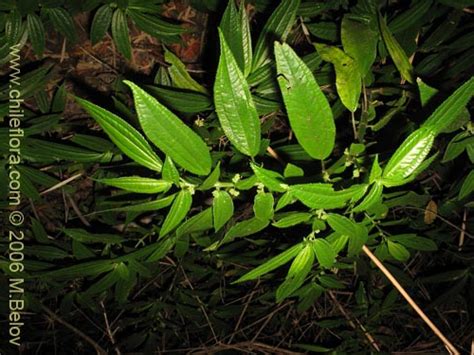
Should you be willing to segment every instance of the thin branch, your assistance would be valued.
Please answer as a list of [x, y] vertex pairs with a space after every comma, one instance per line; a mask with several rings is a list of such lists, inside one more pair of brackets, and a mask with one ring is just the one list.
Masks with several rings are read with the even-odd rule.
[[439, 329], [428, 317], [423, 311], [416, 303], [398, 281], [383, 264], [370, 250], [365, 244], [362, 249], [364, 252], [371, 260], [382, 272], [387, 278], [406, 300], [409, 304], [422, 319], [429, 327], [439, 338], [444, 344], [450, 353], [456, 355], [460, 355], [459, 351], [455, 348], [453, 344], [449, 341]]
[[88, 343], [96, 350], [97, 354], [102, 355], [108, 355], [108, 353], [98, 344], [91, 338], [80, 330], [75, 327], [61, 318], [57, 315], [50, 309], [44, 305], [40, 303], [40, 307], [54, 320], [61, 324], [72, 331], [87, 342]]

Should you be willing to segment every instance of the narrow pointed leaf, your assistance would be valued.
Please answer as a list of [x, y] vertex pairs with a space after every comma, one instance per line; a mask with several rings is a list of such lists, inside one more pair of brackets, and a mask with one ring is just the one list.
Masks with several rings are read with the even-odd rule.
[[325, 96], [322, 92], [311, 71], [306, 65], [287, 44], [282, 44], [275, 42], [275, 54], [277, 65], [278, 81], [288, 115], [291, 127], [299, 143], [310, 156], [316, 159], [324, 159], [328, 157], [332, 151], [335, 141], [335, 128], [334, 119], [331, 108]]
[[162, 167], [162, 161], [154, 152], [149, 144], [139, 132], [123, 119], [104, 109], [85, 100], [75, 97], [76, 101], [95, 119], [117, 147], [125, 154], [137, 163], [156, 171], [160, 172]]
[[136, 176], [131, 176], [129, 177], [109, 178], [99, 179], [98, 181], [101, 183], [119, 188], [128, 191], [139, 193], [153, 194], [166, 191], [171, 187], [171, 183], [165, 180], [161, 180]]
[[176, 228], [186, 216], [190, 209], [192, 204], [192, 197], [190, 192], [186, 190], [181, 190], [176, 197], [164, 221], [159, 233], [160, 238], [166, 235]]
[[271, 54], [269, 49], [272, 43], [277, 40], [280, 41], [285, 41], [294, 23], [297, 11], [300, 5], [301, 0], [282, 0], [278, 6], [267, 21], [262, 30], [258, 39], [255, 49], [253, 61], [252, 72], [263, 66], [266, 62], [270, 60]]
[[243, 154], [253, 157], [258, 153], [260, 146], [260, 123], [257, 111], [251, 95], [250, 90], [245, 78], [231, 52], [221, 31], [220, 32], [220, 45], [221, 51], [219, 63], [214, 86], [214, 100], [217, 113], [220, 123], [226, 135], [234, 146]]
[[402, 78], [413, 84], [415, 82], [413, 74], [413, 68], [405, 52], [393, 35], [390, 31], [386, 24], [385, 20], [379, 12], [378, 19], [379, 17], [379, 28], [386, 48], [396, 67], [401, 74]]
[[198, 83], [192, 78], [188, 72], [184, 63], [175, 55], [169, 50], [165, 49], [165, 61], [170, 64], [168, 71], [172, 81], [173, 85], [178, 88], [195, 91], [204, 94], [208, 95], [207, 89]]
[[185, 169], [198, 175], [206, 175], [210, 172], [211, 166], [211, 157], [207, 146], [203, 140], [190, 128], [186, 125], [175, 115], [151, 96], [136, 85], [128, 81], [124, 81], [132, 90], [139, 121], [142, 128], [145, 134], [155, 145], [172, 159], [176, 163]]
[[472, 98], [474, 91], [474, 77], [471, 77], [452, 94], [440, 105], [437, 108], [423, 124], [422, 127], [430, 127], [435, 134], [441, 133], [455, 121], [457, 120], [459, 115]]
[[29, 13], [27, 16], [27, 22], [28, 36], [32, 45], [32, 47], [35, 53], [40, 56], [43, 54], [45, 43], [45, 30], [42, 22], [39, 16], [34, 13]]
[[255, 279], [265, 274], [270, 272], [279, 267], [285, 264], [296, 256], [303, 248], [303, 244], [299, 243], [267, 261], [261, 265], [247, 273], [232, 283], [238, 283], [247, 281]]
[[99, 7], [94, 16], [91, 26], [90, 35], [91, 41], [93, 45], [99, 42], [105, 35], [107, 31], [111, 24], [113, 12], [111, 7], [107, 4]]
[[430, 151], [435, 137], [435, 134], [429, 126], [428, 127], [420, 128], [416, 130], [408, 137], [405, 140], [392, 156], [383, 171], [383, 180], [394, 181], [402, 180], [408, 177], [419, 167]]
[[291, 194], [307, 206], [314, 209], [330, 209], [341, 208], [347, 205], [351, 201], [355, 202], [363, 196], [367, 188], [367, 185], [354, 185], [349, 188], [343, 190], [335, 191], [330, 184], [315, 183], [311, 184], [304, 184], [292, 185], [289, 190]]
[[167, 156], [164, 163], [162, 172], [162, 176], [164, 180], [174, 183], [175, 185], [179, 185], [180, 180], [180, 176], [179, 173], [172, 160], [169, 156]]
[[132, 51], [129, 33], [129, 29], [126, 16], [122, 9], [118, 8], [113, 14], [111, 27], [113, 40], [119, 52], [122, 53], [125, 58], [129, 60], [131, 59]]

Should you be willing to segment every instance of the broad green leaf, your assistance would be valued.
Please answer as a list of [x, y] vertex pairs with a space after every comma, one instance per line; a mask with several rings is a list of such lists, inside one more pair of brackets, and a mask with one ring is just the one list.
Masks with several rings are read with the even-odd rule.
[[360, 224], [356, 224], [355, 233], [349, 237], [348, 252], [348, 256], [353, 257], [354, 257], [358, 256], [361, 251], [363, 246], [367, 243], [368, 239], [368, 233], [367, 228]]
[[303, 242], [295, 245], [276, 256], [267, 261], [261, 265], [240, 277], [239, 279], [233, 282], [234, 284], [251, 280], [255, 279], [265, 274], [270, 272], [279, 267], [285, 264], [296, 256], [304, 247]]
[[104, 109], [85, 100], [75, 97], [76, 101], [95, 119], [117, 147], [125, 154], [137, 163], [156, 171], [160, 172], [162, 168], [162, 161], [154, 152], [149, 144], [142, 135], [123, 119]]
[[42, 56], [44, 50], [45, 42], [45, 30], [42, 22], [39, 16], [34, 13], [29, 13], [27, 16], [27, 25], [28, 35], [34, 51], [38, 56]]
[[119, 244], [125, 241], [123, 237], [111, 234], [93, 234], [86, 231], [82, 229], [75, 229], [69, 228], [62, 231], [72, 239], [81, 243], [88, 244], [98, 243], [109, 244]]
[[474, 135], [472, 135], [467, 131], [462, 131], [456, 135], [451, 139], [446, 148], [444, 154], [442, 161], [444, 163], [454, 160], [456, 158], [471, 146], [474, 146]]
[[279, 4], [265, 24], [259, 36], [255, 49], [253, 60], [252, 71], [254, 71], [263, 66], [266, 62], [270, 60], [271, 54], [269, 49], [271, 44], [276, 40], [281, 41], [285, 41], [295, 21], [297, 11], [301, 1], [299, 0], [281, 0], [280, 4]]
[[204, 210], [193, 216], [187, 220], [176, 229], [176, 234], [179, 239], [179, 237], [187, 234], [199, 232], [211, 229], [213, 226], [213, 208], [208, 208]]
[[184, 28], [177, 24], [170, 23], [159, 16], [149, 14], [129, 8], [127, 11], [127, 13], [138, 28], [154, 37], [159, 38], [166, 36], [173, 36], [178, 35], [186, 31]]
[[214, 86], [214, 100], [217, 114], [221, 125], [224, 132], [234, 146], [242, 153], [251, 157], [256, 156], [260, 148], [260, 121], [247, 82], [227, 44], [223, 34], [219, 31], [221, 53]]
[[308, 207], [315, 209], [330, 209], [341, 208], [347, 205], [349, 201], [357, 202], [365, 193], [368, 185], [354, 185], [347, 189], [335, 191], [330, 184], [316, 183], [312, 183], [310, 184], [304, 184], [292, 185], [289, 189], [290, 193]]
[[288, 185], [287, 185], [280, 181], [283, 177], [278, 173], [271, 170], [263, 169], [265, 168], [260, 167], [253, 163], [251, 163], [251, 167], [255, 174], [257, 178], [257, 180], [270, 190], [278, 192], [284, 192], [288, 189]]
[[278, 228], [288, 228], [302, 223], [307, 222], [312, 218], [312, 214], [303, 212], [291, 212], [290, 214], [284, 217], [278, 219], [276, 222], [272, 223], [272, 225]]
[[234, 0], [229, 0], [225, 11], [221, 20], [220, 27], [227, 42], [241, 71], [247, 76], [251, 70], [252, 60], [252, 49], [250, 32], [248, 20], [243, 1], [238, 11]]
[[298, 141], [308, 154], [315, 159], [324, 159], [328, 157], [332, 151], [334, 146], [336, 133], [333, 114], [330, 106], [325, 96], [322, 92], [312, 73], [304, 63], [288, 45], [275, 42], [275, 54], [277, 66], [278, 81], [288, 115], [291, 127]]
[[428, 154], [431, 149], [435, 137], [435, 133], [430, 126], [417, 129], [412, 134], [411, 133], [394, 153], [385, 167], [383, 173], [383, 181], [387, 180], [393, 186], [394, 183], [400, 182], [404, 179], [409, 177], [421, 164]]
[[332, 267], [335, 261], [337, 255], [332, 247], [330, 243], [323, 239], [318, 238], [311, 243], [315, 254], [317, 259], [319, 263], [322, 267], [328, 268]]
[[331, 213], [332, 214], [328, 214], [327, 219], [328, 224], [330, 225], [333, 230], [343, 235], [347, 235], [350, 237], [357, 233], [357, 224], [348, 218], [340, 215]]
[[73, 19], [71, 15], [68, 11], [61, 7], [56, 7], [54, 8], [43, 8], [42, 11], [44, 11], [50, 19], [54, 29], [55, 29], [67, 38], [67, 40], [71, 42], [75, 42], [76, 38], [76, 33], [75, 29], [76, 27]]
[[415, 234], [401, 234], [399, 235], [390, 236], [389, 238], [392, 242], [396, 242], [405, 246], [406, 247], [411, 248], [415, 250], [428, 251], [434, 251], [438, 249], [436, 243], [432, 240], [428, 238], [418, 236]]
[[218, 232], [229, 220], [232, 216], [234, 212], [234, 206], [232, 198], [228, 192], [222, 190], [218, 190], [213, 193], [214, 198], [212, 206], [214, 226], [215, 232]]
[[437, 108], [423, 124], [422, 127], [430, 127], [432, 131], [436, 134], [443, 132], [451, 123], [457, 119], [459, 115], [471, 99], [474, 92], [474, 77], [471, 77], [452, 94], [439, 106]]
[[146, 261], [149, 262], [154, 262], [159, 260], [163, 258], [171, 249], [175, 244], [176, 242], [176, 238], [167, 238], [165, 239], [155, 243], [154, 247], [155, 247], [154, 251], [147, 257]]
[[130, 60], [132, 55], [132, 50], [130, 41], [129, 30], [126, 16], [123, 10], [118, 7], [113, 13], [111, 26], [112, 36], [115, 44], [118, 50], [126, 59]]
[[215, 184], [219, 181], [220, 175], [220, 163], [219, 161], [214, 169], [198, 188], [200, 190], [208, 190], [214, 187]]
[[113, 12], [111, 6], [106, 4], [99, 7], [96, 12], [94, 16], [92, 21], [90, 33], [90, 37], [92, 45], [94, 45], [100, 41], [105, 35], [107, 31], [111, 24]]
[[173, 202], [169, 211], [164, 221], [159, 233], [159, 237], [161, 238], [169, 233], [179, 225], [186, 216], [190, 209], [192, 204], [192, 196], [189, 190], [181, 190], [177, 195]]
[[418, 88], [421, 103], [422, 107], [426, 106], [426, 105], [430, 100], [430, 99], [438, 93], [438, 90], [430, 86], [421, 80], [421, 78], [417, 78], [416, 81]]
[[179, 58], [170, 51], [165, 48], [165, 61], [171, 65], [167, 68], [172, 81], [173, 85], [178, 88], [190, 90], [202, 93], [208, 95], [207, 89], [195, 81], [190, 75], [186, 69], [186, 67]]
[[312, 267], [314, 260], [314, 253], [312, 247], [309, 242], [298, 254], [293, 261], [288, 272], [287, 276], [285, 280], [279, 287], [276, 292], [276, 301], [279, 302], [288, 297], [295, 291], [302, 286], [306, 277], [310, 271]]
[[459, 199], [462, 199], [470, 195], [474, 190], [474, 170], [471, 170], [468, 175], [465, 179], [461, 187], [459, 194]]
[[319, 38], [330, 42], [334, 42], [338, 41], [339, 30], [337, 24], [331, 21], [327, 22], [322, 21], [318, 21], [315, 23], [309, 23], [305, 24], [310, 33], [315, 36]]
[[124, 190], [138, 193], [153, 194], [169, 190], [171, 186], [171, 182], [166, 180], [161, 180], [136, 176], [129, 176], [131, 177], [108, 178], [98, 179], [97, 181], [104, 184], [119, 188]]
[[203, 140], [190, 128], [186, 125], [176, 116], [159, 102], [136, 85], [128, 81], [124, 81], [132, 90], [139, 121], [142, 128], [145, 134], [153, 143], [176, 163], [189, 171], [198, 175], [208, 175], [211, 169], [211, 157], [207, 146]]
[[378, 33], [374, 31], [370, 25], [361, 21], [356, 20], [349, 15], [344, 15], [341, 26], [341, 38], [344, 50], [345, 53], [355, 60], [356, 65], [362, 78], [364, 78], [370, 70], [375, 60], [377, 52]]
[[174, 183], [175, 185], [179, 185], [180, 180], [180, 176], [179, 173], [172, 160], [169, 156], [167, 156], [164, 163], [162, 172], [162, 176], [164, 180]]
[[273, 208], [274, 204], [274, 199], [272, 193], [267, 193], [261, 192], [256, 194], [254, 201], [253, 209], [256, 217], [264, 220], [268, 220], [273, 218], [274, 210]]
[[407, 80], [410, 83], [414, 84], [415, 82], [413, 74], [413, 68], [405, 52], [393, 35], [390, 31], [386, 24], [385, 20], [379, 12], [378, 18], [379, 20], [379, 27], [381, 35], [385, 44], [385, 46], [396, 67], [400, 73], [403, 79]]
[[355, 60], [349, 56], [340, 49], [336, 47], [323, 44], [314, 44], [317, 50], [322, 59], [333, 64], [336, 74], [336, 88], [339, 96], [344, 106], [352, 112], [357, 110], [358, 103], [361, 92], [361, 75]]
[[403, 262], [407, 261], [409, 259], [410, 255], [409, 251], [402, 245], [394, 242], [389, 239], [388, 241], [387, 239], [387, 244], [388, 250], [391, 256], [397, 260]]

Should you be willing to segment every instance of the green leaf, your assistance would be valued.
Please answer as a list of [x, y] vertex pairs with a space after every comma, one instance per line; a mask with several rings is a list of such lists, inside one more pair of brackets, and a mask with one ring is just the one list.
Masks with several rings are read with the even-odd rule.
[[275, 9], [263, 28], [258, 39], [255, 49], [252, 68], [252, 72], [263, 66], [270, 58], [271, 54], [269, 49], [271, 44], [276, 40], [281, 41], [285, 41], [294, 23], [296, 17], [296, 13], [300, 4], [301, 0], [281, 0], [279, 6]]
[[247, 76], [251, 69], [252, 61], [252, 49], [249, 25], [247, 15], [244, 6], [244, 2], [242, 2], [239, 11], [237, 9], [234, 0], [229, 0], [227, 7], [221, 20], [220, 27], [227, 42], [241, 71]]
[[171, 87], [161, 86], [146, 86], [147, 91], [157, 98], [162, 103], [173, 110], [185, 113], [198, 113], [211, 110], [214, 107], [210, 97], [199, 92]]
[[184, 235], [193, 233], [200, 232], [211, 229], [213, 226], [213, 208], [208, 208], [204, 210], [193, 216], [187, 220], [177, 228], [176, 233], [178, 238]]
[[317, 259], [319, 263], [322, 267], [328, 268], [332, 267], [335, 261], [337, 255], [330, 243], [323, 239], [318, 238], [312, 242], [312, 246]]
[[5, 23], [5, 35], [7, 42], [10, 46], [18, 43], [21, 34], [22, 28], [22, 16], [17, 10], [13, 10], [9, 14]]
[[212, 206], [214, 226], [215, 232], [218, 232], [229, 220], [232, 216], [234, 212], [234, 206], [232, 198], [227, 191], [219, 190], [213, 193], [214, 198]]
[[463, 182], [459, 194], [459, 199], [463, 199], [471, 194], [474, 190], [474, 170], [471, 170], [468, 175]]
[[287, 164], [284, 171], [284, 177], [287, 178], [296, 177], [300, 177], [304, 176], [304, 170], [296, 165], [295, 165], [291, 163], [287, 163]]
[[57, 266], [54, 270], [43, 272], [41, 272], [38, 276], [42, 278], [47, 278], [57, 280], [71, 280], [77, 278], [82, 278], [90, 276], [98, 275], [111, 270], [114, 268], [114, 264], [112, 260], [93, 260], [95, 261], [86, 262], [67, 267], [62, 268], [58, 269]]
[[42, 22], [39, 16], [34, 13], [29, 13], [27, 16], [27, 25], [28, 35], [34, 51], [38, 56], [42, 56], [44, 50], [45, 42], [45, 30]]
[[429, 18], [428, 14], [427, 14], [433, 3], [433, 0], [419, 0], [413, 2], [409, 9], [403, 12], [399, 15], [394, 18], [388, 25], [392, 33], [397, 34], [409, 29], [414, 26], [421, 27], [423, 23], [419, 23], [425, 18]]
[[132, 51], [129, 34], [129, 30], [126, 16], [123, 10], [117, 7], [113, 14], [111, 27], [113, 40], [119, 52], [123, 54], [126, 59], [130, 60], [132, 55]]
[[438, 90], [428, 85], [419, 78], [417, 78], [416, 82], [417, 84], [420, 97], [420, 100], [422, 107], [425, 107], [432, 97], [434, 97], [438, 92]]
[[404, 179], [409, 177], [422, 163], [431, 149], [435, 136], [435, 134], [430, 126], [417, 129], [411, 134], [405, 140], [395, 152], [385, 167], [383, 173], [383, 183], [386, 185], [385, 181], [389, 182], [391, 186], [396, 186], [393, 184], [402, 183]]
[[345, 53], [354, 59], [357, 67], [362, 78], [364, 78], [370, 70], [375, 60], [377, 52], [378, 33], [374, 31], [370, 25], [361, 21], [356, 20], [349, 15], [344, 15], [341, 26], [341, 38], [344, 50]]
[[429, 127], [433, 131], [435, 135], [442, 132], [456, 120], [470, 100], [474, 92], [474, 77], [471, 77], [452, 94], [439, 106], [437, 108], [423, 124], [422, 127]]
[[165, 61], [171, 65], [167, 68], [174, 87], [195, 91], [206, 95], [208, 94], [207, 89], [198, 83], [192, 78], [188, 72], [184, 63], [175, 55], [172, 52], [165, 48]]
[[402, 234], [398, 235], [394, 235], [389, 237], [389, 241], [396, 242], [405, 246], [406, 247], [416, 250], [427, 251], [435, 251], [438, 249], [436, 244], [433, 240], [423, 237], [418, 236], [415, 234]]
[[75, 29], [76, 27], [73, 19], [70, 13], [61, 7], [57, 7], [53, 8], [42, 8], [48, 16], [52, 23], [54, 28], [67, 38], [68, 41], [72, 42], [76, 42], [76, 33]]
[[322, 59], [333, 64], [336, 74], [336, 88], [339, 96], [344, 106], [352, 112], [357, 110], [358, 103], [361, 92], [361, 74], [355, 61], [340, 49], [336, 47], [323, 44], [314, 44], [317, 50]]
[[370, 173], [369, 179], [369, 183], [372, 183], [379, 179], [382, 175], [382, 169], [379, 164], [378, 160], [378, 156], [377, 154], [374, 160]]
[[389, 239], [387, 242], [388, 250], [391, 256], [397, 260], [402, 262], [406, 262], [409, 259], [410, 255], [409, 251], [402, 245], [394, 242]]
[[222, 240], [210, 246], [207, 250], [215, 250], [219, 246], [232, 241], [237, 238], [241, 238], [249, 236], [259, 232], [266, 228], [269, 224], [269, 220], [263, 220], [259, 218], [254, 217], [237, 223], [229, 229]]
[[358, 205], [351, 211], [355, 212], [359, 212], [366, 211], [379, 202], [383, 201], [382, 200], [383, 185], [380, 183], [376, 182], [371, 188], [369, 192], [359, 205]]
[[385, 46], [401, 76], [410, 83], [414, 84], [415, 82], [413, 74], [413, 68], [405, 52], [393, 35], [390, 31], [386, 24], [385, 20], [379, 12], [378, 18], [379, 20], [379, 27]]
[[296, 256], [304, 247], [303, 242], [295, 245], [276, 256], [267, 261], [261, 265], [240, 277], [239, 279], [233, 282], [233, 284], [247, 281], [255, 279], [265, 274], [270, 272], [279, 267], [285, 264]]
[[292, 185], [289, 189], [290, 193], [308, 207], [315, 209], [330, 209], [341, 208], [347, 205], [349, 201], [357, 202], [365, 193], [367, 186], [365, 185], [354, 185], [349, 188], [343, 190], [335, 191], [330, 184], [316, 183], [312, 183], [310, 184], [304, 184]]
[[257, 111], [251, 95], [249, 87], [231, 52], [221, 31], [219, 31], [221, 53], [214, 86], [214, 100], [217, 114], [221, 125], [226, 135], [234, 146], [243, 154], [253, 157], [259, 152], [260, 146], [260, 123]]
[[172, 160], [169, 156], [167, 156], [164, 163], [163, 167], [162, 176], [164, 180], [174, 183], [175, 185], [179, 185], [180, 180], [180, 176], [179, 173]]
[[284, 192], [288, 189], [288, 185], [287, 185], [280, 181], [283, 177], [278, 173], [271, 170], [263, 169], [265, 168], [260, 167], [253, 163], [251, 163], [251, 167], [255, 174], [259, 182], [263, 184], [267, 188], [273, 191], [280, 192]]
[[273, 208], [274, 204], [274, 199], [272, 193], [267, 193], [261, 192], [256, 194], [254, 201], [253, 209], [256, 217], [263, 220], [268, 220], [273, 218], [274, 210]]
[[340, 215], [331, 213], [327, 215], [327, 221], [333, 230], [343, 235], [347, 235], [350, 237], [357, 233], [357, 224], [348, 218]]
[[312, 267], [314, 260], [314, 253], [312, 247], [309, 242], [298, 254], [293, 261], [288, 272], [287, 276], [285, 280], [279, 287], [276, 292], [276, 301], [279, 302], [288, 297], [295, 291], [303, 284], [306, 277], [310, 271]]
[[92, 45], [94, 45], [100, 41], [105, 35], [107, 31], [111, 24], [113, 12], [111, 7], [107, 4], [99, 7], [96, 12], [94, 16], [92, 21], [90, 33], [90, 37]]
[[311, 71], [288, 45], [275, 42], [275, 54], [277, 66], [278, 81], [288, 115], [291, 127], [299, 143], [310, 156], [316, 159], [324, 159], [328, 157], [332, 151], [334, 146], [336, 133], [333, 114], [330, 106], [325, 96], [322, 92]]
[[82, 229], [75, 229], [69, 228], [62, 231], [69, 237], [78, 242], [86, 244], [102, 243], [105, 244], [120, 244], [126, 240], [123, 237], [111, 234], [93, 234], [86, 231]]
[[139, 121], [142, 128], [148, 138], [160, 149], [176, 163], [189, 171], [198, 175], [205, 175], [209, 174], [211, 167], [211, 159], [209, 151], [204, 141], [190, 128], [186, 125], [176, 116], [159, 102], [136, 85], [128, 81], [124, 81], [132, 90]]
[[214, 187], [215, 184], [219, 181], [220, 175], [220, 163], [219, 161], [214, 169], [198, 188], [200, 190], [208, 190]]
[[164, 221], [159, 233], [159, 237], [161, 238], [169, 233], [179, 225], [186, 216], [190, 209], [192, 204], [192, 196], [189, 190], [181, 190], [177, 195]]
[[159, 16], [146, 14], [146, 13], [129, 8], [127, 11], [128, 14], [137, 27], [143, 31], [157, 38], [160, 38], [164, 36], [173, 36], [178, 35], [186, 31], [184, 28], [177, 24], [169, 23], [171, 22], [166, 21]]
[[474, 145], [474, 135], [472, 135], [467, 131], [462, 131], [456, 135], [451, 139], [446, 148], [444, 154], [442, 161], [444, 163], [451, 161], [455, 159], [467, 149], [469, 149], [469, 147]]
[[166, 191], [170, 189], [171, 185], [169, 181], [150, 178], [141, 177], [137, 176], [129, 176], [131, 177], [108, 178], [100, 179], [96, 180], [101, 183], [119, 188], [124, 190], [138, 193], [153, 194]]
[[142, 135], [123, 119], [104, 109], [85, 100], [75, 97], [76, 101], [95, 119], [117, 147], [125, 154], [137, 163], [155, 171], [160, 172], [162, 167], [162, 161], [154, 152], [149, 144]]
[[291, 212], [290, 214], [277, 220], [277, 222], [272, 223], [272, 225], [278, 228], [288, 228], [302, 223], [307, 222], [312, 218], [312, 214], [303, 212]]

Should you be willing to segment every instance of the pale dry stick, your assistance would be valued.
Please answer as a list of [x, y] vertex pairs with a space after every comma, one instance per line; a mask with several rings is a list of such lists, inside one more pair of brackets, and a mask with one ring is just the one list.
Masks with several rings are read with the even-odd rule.
[[117, 347], [116, 341], [114, 336], [114, 332], [112, 332], [108, 319], [108, 318], [104, 304], [101, 300], [100, 303], [100, 304], [103, 310], [104, 321], [106, 326], [106, 331], [109, 338], [114, 348], [117, 355], [121, 355], [121, 352], [118, 346]]
[[336, 297], [332, 292], [333, 291], [329, 291], [329, 295], [338, 308], [344, 316], [348, 322], [350, 326], [354, 329], [357, 329], [356, 323], [360, 328], [367, 339], [369, 343], [376, 351], [381, 352], [380, 348], [378, 344], [373, 337], [366, 329], [360, 321], [356, 318], [349, 315], [344, 308], [339, 302]]
[[461, 230], [460, 234], [458, 247], [458, 251], [462, 251], [463, 243], [464, 245], [465, 235], [466, 226], [467, 216], [467, 208], [465, 208], [464, 211], [463, 216], [463, 220], [461, 226]]
[[383, 264], [370, 250], [365, 244], [362, 248], [364, 252], [371, 260], [382, 272], [387, 278], [406, 300], [409, 304], [422, 319], [444, 344], [450, 353], [456, 355], [460, 355], [460, 353], [448, 339], [444, 335], [439, 329], [428, 317], [423, 311], [416, 303], [407, 292], [403, 287], [397, 280]]
[[66, 194], [71, 205], [76, 214], [81, 222], [88, 227], [90, 227], [91, 226], [89, 222], [85, 219], [83, 215], [75, 202], [69, 194]]
[[66, 57], [66, 39], [65, 37], [62, 43], [61, 54], [60, 60], [60, 63], [62, 63]]
[[40, 304], [40, 307], [54, 320], [61, 324], [75, 333], [88, 343], [96, 350], [97, 354], [102, 355], [108, 355], [108, 353], [98, 344], [91, 338], [86, 334], [61, 318], [57, 315], [51, 310], [49, 308], [42, 304]]
[[79, 174], [74, 175], [63, 181], [62, 181], [55, 185], [41, 192], [40, 193], [41, 196], [51, 192], [60, 188], [66, 185], [72, 181], [82, 176], [82, 173], [77, 173]]
[[355, 119], [355, 113], [353, 112], [351, 112], [351, 117], [353, 132], [355, 141], [356, 140], [358, 140], [358, 136], [356, 124]]
[[267, 146], [267, 153], [272, 157], [282, 164], [285, 164], [285, 162], [278, 154], [274, 149], [269, 146], [268, 148]]

